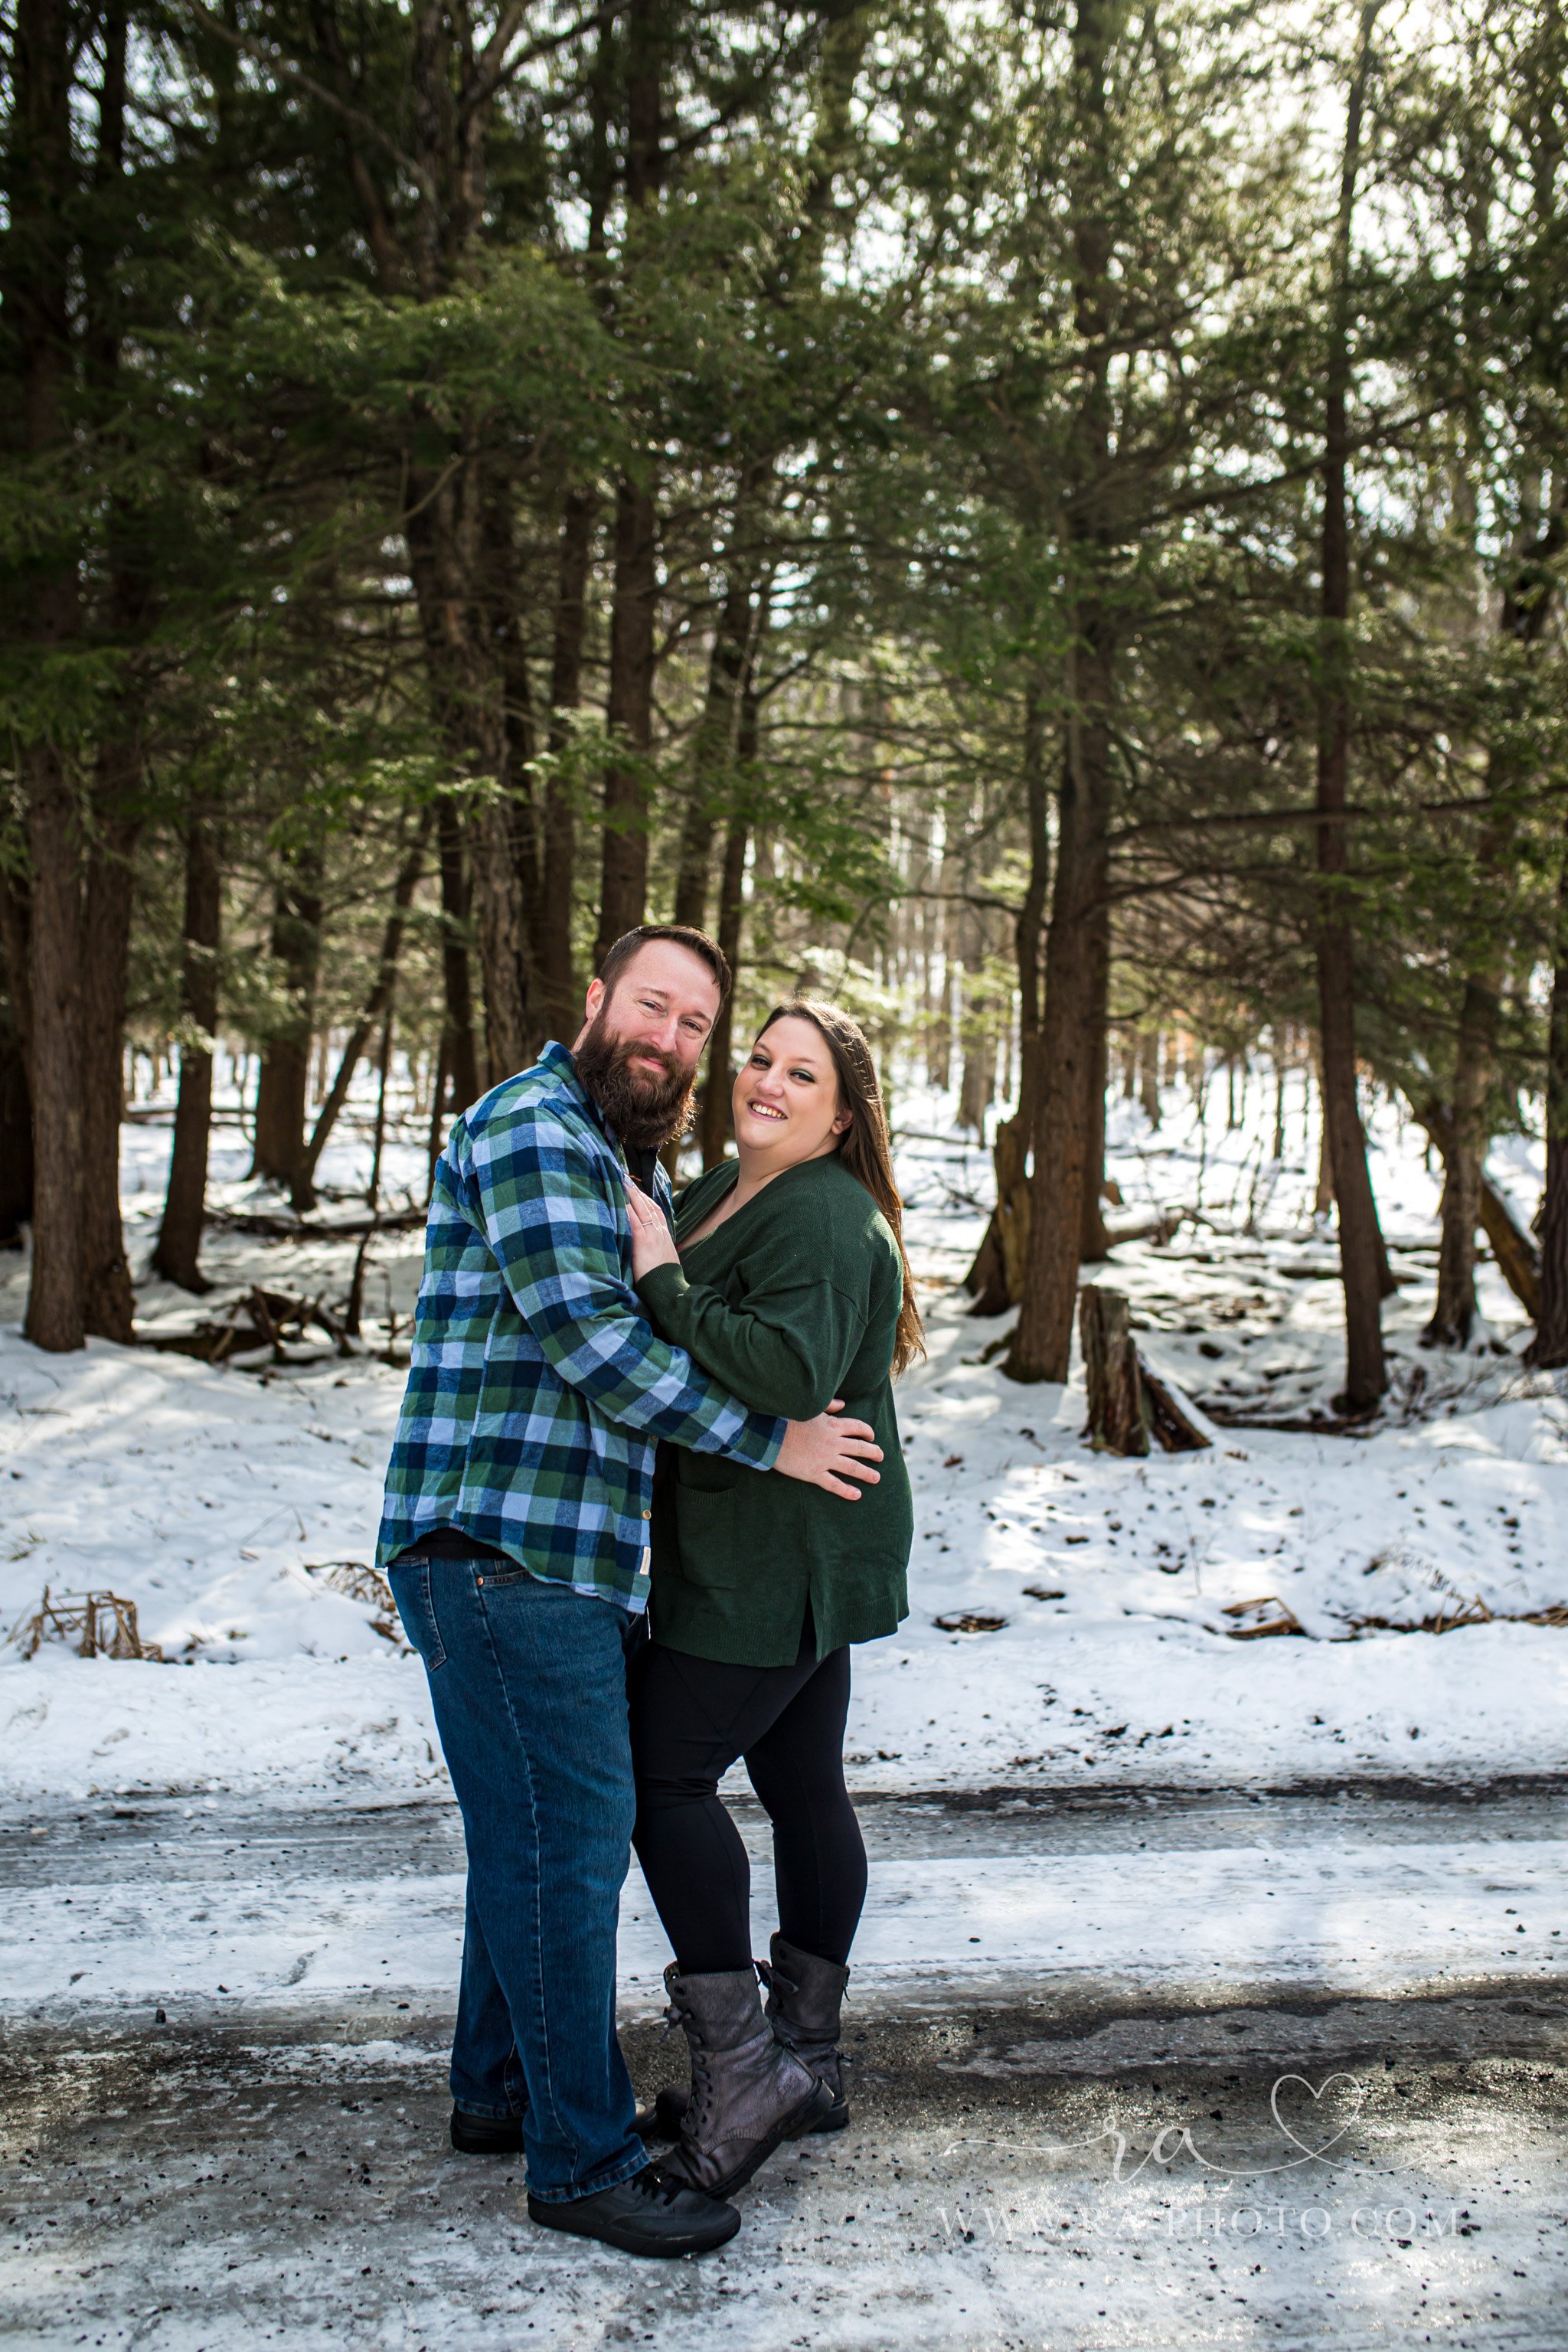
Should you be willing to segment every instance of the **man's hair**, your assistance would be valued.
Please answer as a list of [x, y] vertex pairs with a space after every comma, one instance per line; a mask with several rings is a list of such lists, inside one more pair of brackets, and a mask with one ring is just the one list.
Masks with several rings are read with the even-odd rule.
[[699, 929], [682, 924], [645, 924], [625, 933], [609, 948], [598, 974], [606, 1001], [627, 965], [645, 944], [667, 940], [689, 950], [708, 966], [718, 987], [721, 1004], [730, 992], [732, 979], [727, 960], [717, 943]]

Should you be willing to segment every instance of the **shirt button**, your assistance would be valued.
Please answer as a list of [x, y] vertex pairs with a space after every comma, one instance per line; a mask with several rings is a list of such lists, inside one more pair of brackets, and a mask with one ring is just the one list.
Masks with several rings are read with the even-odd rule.
[[642, 1511], [641, 1516], [644, 1520], [648, 1520], [651, 1517], [651, 1510], [646, 1508]]

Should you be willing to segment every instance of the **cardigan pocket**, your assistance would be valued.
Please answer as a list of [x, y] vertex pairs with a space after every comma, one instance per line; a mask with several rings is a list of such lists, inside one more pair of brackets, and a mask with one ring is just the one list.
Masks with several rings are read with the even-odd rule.
[[684, 1447], [671, 1448], [674, 1456], [678, 1486], [693, 1492], [710, 1495], [728, 1494], [739, 1486], [743, 1479], [755, 1479], [759, 1475], [756, 1471], [726, 1456], [704, 1454]]
[[688, 1584], [703, 1590], [729, 1591], [746, 1579], [739, 1561], [747, 1557], [746, 1532], [740, 1525], [740, 1498], [731, 1491], [710, 1491], [678, 1483], [675, 1500], [679, 1576]]

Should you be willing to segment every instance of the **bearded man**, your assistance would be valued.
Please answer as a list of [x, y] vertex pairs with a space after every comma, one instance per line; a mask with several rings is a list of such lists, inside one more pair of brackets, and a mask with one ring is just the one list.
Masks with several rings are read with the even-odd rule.
[[453, 2147], [469, 2154], [525, 2152], [531, 2218], [642, 2254], [700, 2252], [734, 2234], [735, 2208], [660, 2179], [650, 2168], [615, 2028], [616, 1925], [635, 1811], [624, 1670], [647, 1603], [654, 1456], [659, 1438], [855, 1496], [880, 1456], [868, 1426], [830, 1417], [792, 1423], [750, 1411], [651, 1329], [634, 1289], [625, 1179], [628, 1171], [670, 1207], [658, 1150], [686, 1129], [700, 1056], [731, 982], [716, 943], [686, 926], [645, 926], [616, 940], [587, 992], [585, 1024], [571, 1052], [552, 1042], [534, 1066], [496, 1087], [457, 1120], [435, 1173], [406, 1392], [393, 1447], [379, 1547], [407, 1634], [426, 1664], [437, 1725], [464, 1823], [468, 1865], [466, 1930], [451, 2068]]

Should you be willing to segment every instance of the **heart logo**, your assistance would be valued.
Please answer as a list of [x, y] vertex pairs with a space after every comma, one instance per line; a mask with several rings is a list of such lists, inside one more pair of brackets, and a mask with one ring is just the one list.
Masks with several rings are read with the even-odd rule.
[[[1328, 2077], [1316, 2088], [1302, 2074], [1288, 2074], [1277, 2079], [1270, 2092], [1270, 2109], [1276, 2124], [1283, 2137], [1310, 2158], [1321, 2158], [1351, 2128], [1358, 2118], [1365, 2095], [1365, 2087], [1359, 2078], [1340, 2072]], [[1319, 2147], [1310, 2147], [1299, 2137], [1279, 2113], [1279, 2101], [1280, 2091], [1289, 2084], [1300, 2084], [1316, 2105], [1330, 2089], [1340, 2084], [1349, 2084], [1357, 2095], [1354, 2110], [1331, 2138]]]

